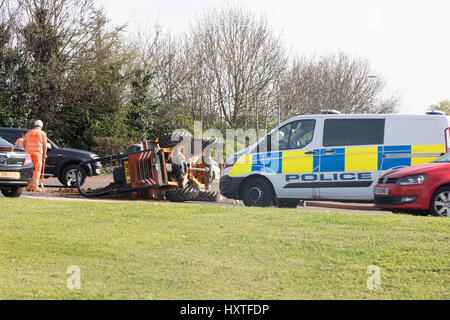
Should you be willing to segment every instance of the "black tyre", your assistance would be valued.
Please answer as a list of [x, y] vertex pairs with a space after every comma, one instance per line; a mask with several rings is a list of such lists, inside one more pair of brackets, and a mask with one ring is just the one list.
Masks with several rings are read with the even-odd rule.
[[166, 191], [166, 199], [170, 201], [175, 202], [193, 201], [197, 199], [199, 194], [199, 190], [196, 188], [188, 187], [186, 188], [180, 188]]
[[217, 191], [200, 191], [197, 198], [196, 197], [196, 201], [209, 202], [217, 202], [219, 198], [219, 192]]
[[13, 186], [11, 187], [5, 187], [0, 189], [2, 194], [6, 197], [11, 198], [16, 198], [21, 196], [24, 190], [24, 187]]
[[[75, 187], [77, 186], [76, 177], [76, 173], [78, 166], [79, 165], [69, 165], [64, 168], [59, 178], [59, 181], [65, 186], [70, 188], [71, 187]], [[79, 174], [79, 179], [81, 186], [84, 184], [86, 177], [85, 169], [81, 168], [78, 174]]]
[[260, 207], [266, 207], [270, 206], [274, 198], [274, 193], [271, 184], [263, 178], [258, 178], [257, 177], [248, 179], [243, 186], [241, 195], [245, 206]]
[[450, 186], [445, 186], [436, 190], [431, 199], [431, 201], [429, 209], [430, 214], [434, 215], [435, 216], [446, 217], [450, 217]]
[[124, 185], [126, 182], [125, 171], [123, 166], [116, 168], [114, 168], [113, 173], [113, 178], [115, 183], [119, 185]]
[[277, 199], [276, 202], [276, 206], [279, 208], [297, 208], [297, 207], [299, 204], [299, 200], [289, 200]]

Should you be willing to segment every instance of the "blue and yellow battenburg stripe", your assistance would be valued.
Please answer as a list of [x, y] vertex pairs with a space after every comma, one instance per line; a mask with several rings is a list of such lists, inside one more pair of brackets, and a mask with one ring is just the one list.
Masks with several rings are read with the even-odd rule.
[[258, 172], [266, 174], [284, 174], [318, 172], [346, 172], [373, 171], [394, 169], [402, 167], [426, 163], [430, 162], [437, 159], [438, 155], [446, 152], [445, 145], [405, 145], [401, 146], [375, 146], [359, 147], [331, 148], [336, 152], [331, 154], [324, 152], [329, 149], [297, 150], [279, 151], [260, 154], [253, 154], [240, 157], [230, 171], [230, 176], [245, 175], [252, 172]]

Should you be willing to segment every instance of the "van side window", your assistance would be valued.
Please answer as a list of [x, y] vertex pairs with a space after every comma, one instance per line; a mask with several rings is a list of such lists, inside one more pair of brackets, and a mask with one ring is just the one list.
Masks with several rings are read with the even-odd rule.
[[323, 143], [324, 147], [342, 146], [361, 145], [375, 145], [384, 143], [384, 139], [385, 119], [326, 119], [324, 124]]
[[315, 124], [315, 120], [299, 120], [288, 124], [273, 133], [271, 137], [271, 151], [285, 150], [292, 149], [299, 149], [304, 147], [309, 144], [312, 140], [314, 135]]
[[315, 120], [301, 120], [303, 121], [298, 121], [293, 124], [291, 133], [288, 145], [288, 149], [299, 149], [304, 147], [308, 145], [312, 141], [314, 134], [315, 124]]
[[292, 126], [291, 122], [272, 133], [271, 138], [271, 151], [286, 150], [288, 147], [289, 138], [291, 133]]

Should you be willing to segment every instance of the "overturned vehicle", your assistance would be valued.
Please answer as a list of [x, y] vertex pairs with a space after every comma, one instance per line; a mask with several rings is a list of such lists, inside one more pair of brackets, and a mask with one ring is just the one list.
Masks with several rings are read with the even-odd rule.
[[212, 183], [220, 178], [221, 169], [212, 156], [214, 150], [221, 150], [224, 140], [211, 138], [195, 138], [188, 132], [181, 129], [170, 134], [161, 135], [154, 141], [145, 141], [141, 144], [134, 145], [125, 153], [95, 158], [84, 162], [79, 165], [78, 170], [81, 170], [82, 166], [89, 163], [114, 161], [119, 164], [113, 171], [114, 182], [107, 187], [92, 191], [85, 191], [77, 182], [77, 188], [81, 195], [91, 198], [124, 193], [132, 193], [137, 194], [139, 198], [165, 200], [177, 202], [190, 201], [199, 201], [214, 202], [218, 200], [219, 192], [211, 189]]

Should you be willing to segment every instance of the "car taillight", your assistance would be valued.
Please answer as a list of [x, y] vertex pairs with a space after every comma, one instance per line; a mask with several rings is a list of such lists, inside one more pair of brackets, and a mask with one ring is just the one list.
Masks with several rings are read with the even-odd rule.
[[0, 148], [0, 151], [11, 151], [14, 149], [10, 148]]
[[32, 160], [30, 155], [28, 154], [27, 153], [25, 160], [23, 164], [24, 165], [32, 164]]

